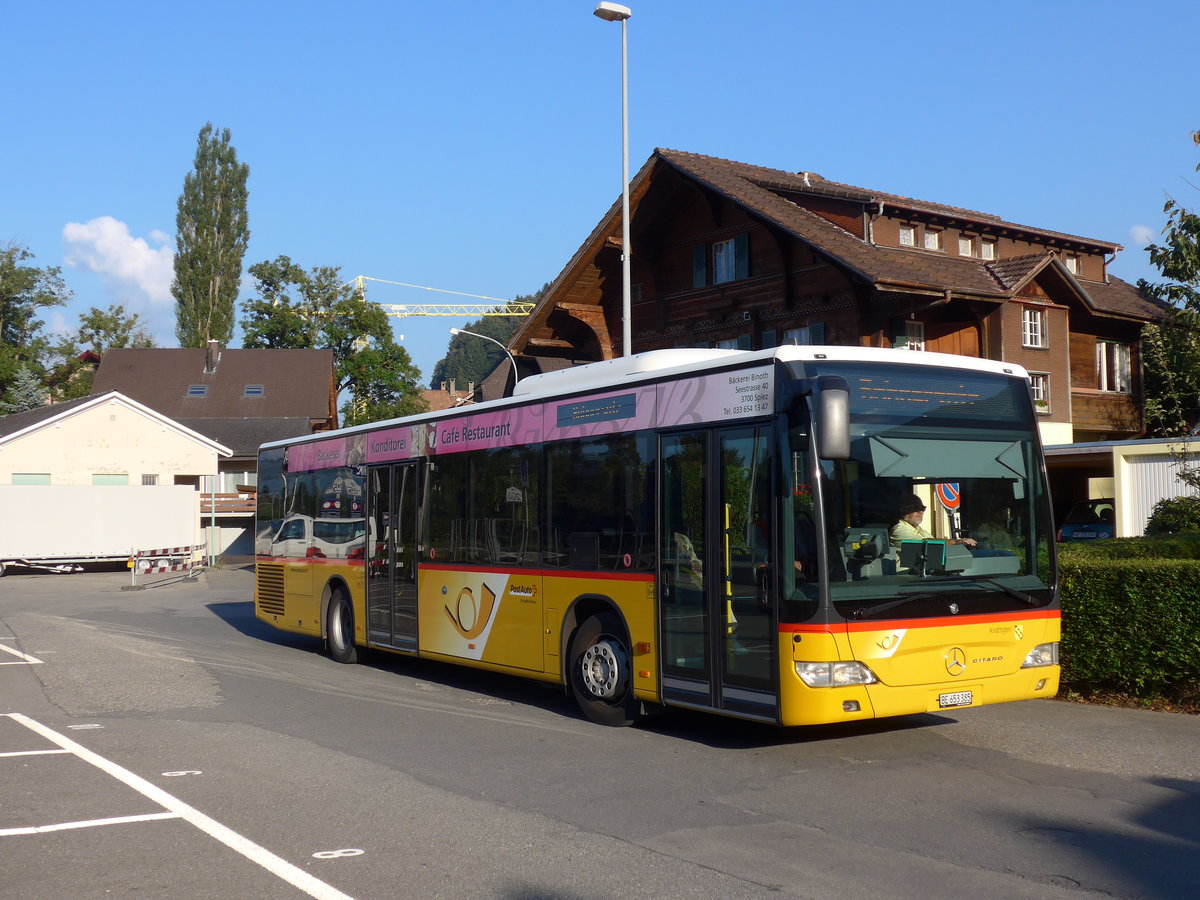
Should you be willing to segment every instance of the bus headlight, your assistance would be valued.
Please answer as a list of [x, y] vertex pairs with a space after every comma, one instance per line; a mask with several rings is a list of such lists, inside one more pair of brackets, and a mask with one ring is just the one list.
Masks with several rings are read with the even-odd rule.
[[808, 687], [836, 687], [876, 683], [877, 679], [870, 669], [858, 662], [795, 662], [795, 669], [798, 676]]
[[1031, 650], [1022, 664], [1023, 668], [1057, 665], [1059, 661], [1058, 656], [1059, 643], [1053, 642], [1038, 645]]

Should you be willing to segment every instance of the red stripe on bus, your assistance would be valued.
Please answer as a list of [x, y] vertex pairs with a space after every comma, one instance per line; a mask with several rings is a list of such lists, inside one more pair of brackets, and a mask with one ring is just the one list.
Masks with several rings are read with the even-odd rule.
[[865, 632], [901, 628], [927, 628], [974, 624], [1003, 623], [1033, 619], [1061, 619], [1061, 611], [1053, 610], [1019, 611], [981, 615], [966, 615], [913, 619], [885, 619], [872, 621], [819, 624], [779, 624], [778, 633], [837, 633], [843, 631]]
[[466, 566], [443, 563], [418, 563], [418, 570], [423, 571], [439, 571], [465, 574], [475, 572], [567, 578], [584, 578], [588, 579], [651, 582], [655, 580], [653, 573], [628, 572], [613, 572], [589, 570], [571, 570], [482, 566]]

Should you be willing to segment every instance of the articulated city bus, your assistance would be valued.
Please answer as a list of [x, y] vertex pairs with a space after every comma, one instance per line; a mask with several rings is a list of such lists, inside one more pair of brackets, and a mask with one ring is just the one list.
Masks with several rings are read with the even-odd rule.
[[[923, 352], [791, 345], [763, 351], [663, 350], [531, 377], [519, 382], [511, 398], [264, 445], [260, 453], [255, 607], [258, 618], [285, 631], [324, 637], [335, 660], [352, 663], [366, 647], [561, 683], [593, 722], [622, 726], [650, 707], [683, 707], [787, 726], [860, 720], [1051, 696], [1058, 690], [1060, 619], [1053, 527], [1035, 412], [1025, 371], [1007, 363]], [[918, 506], [926, 511], [915, 532], [898, 524]]]

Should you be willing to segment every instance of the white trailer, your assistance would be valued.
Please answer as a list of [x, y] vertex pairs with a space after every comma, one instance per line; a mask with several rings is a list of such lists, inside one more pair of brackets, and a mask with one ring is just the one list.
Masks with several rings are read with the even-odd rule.
[[80, 486], [58, 485], [0, 485], [0, 576], [10, 564], [59, 571], [78, 571], [83, 564], [123, 561], [139, 550], [197, 545], [200, 526], [198, 493], [192, 486]]

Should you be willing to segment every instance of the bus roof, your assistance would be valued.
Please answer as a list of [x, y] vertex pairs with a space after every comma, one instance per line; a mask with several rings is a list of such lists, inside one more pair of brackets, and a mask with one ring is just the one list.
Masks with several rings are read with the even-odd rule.
[[564, 396], [622, 386], [632, 383], [698, 374], [711, 370], [746, 367], [777, 360], [781, 362], [845, 362], [884, 363], [989, 372], [1014, 377], [1029, 378], [1024, 367], [1008, 362], [924, 351], [831, 345], [786, 345], [757, 351], [717, 349], [662, 349], [525, 377], [515, 385], [513, 396], [426, 413], [343, 428], [333, 432], [321, 432], [263, 444], [262, 448], [273, 448], [326, 439], [335, 434], [354, 434], [402, 424], [428, 421], [520, 404], [536, 398]]

